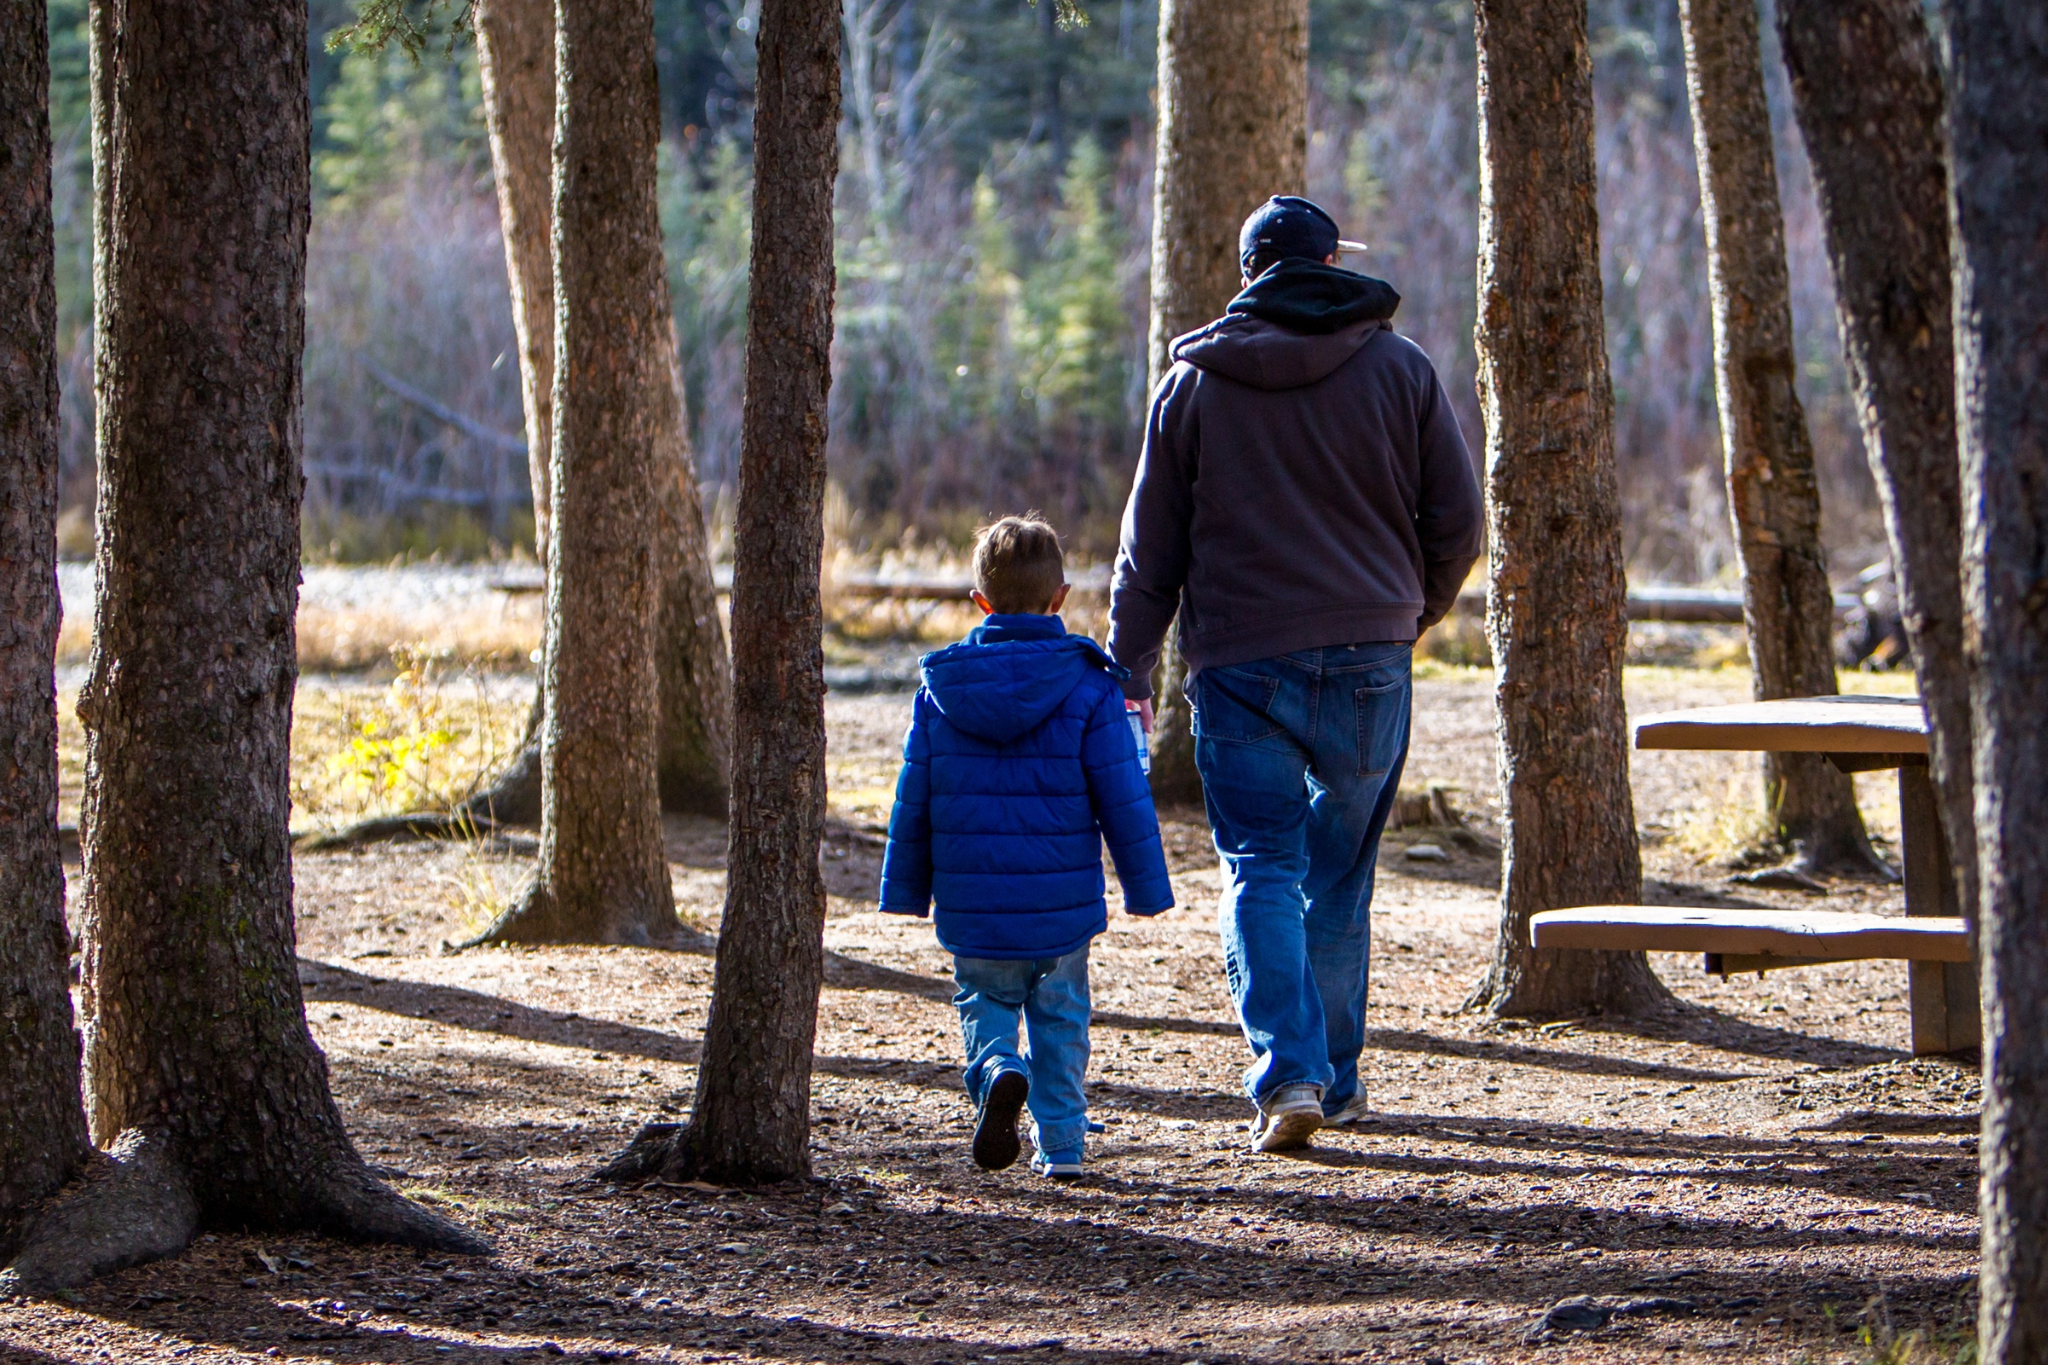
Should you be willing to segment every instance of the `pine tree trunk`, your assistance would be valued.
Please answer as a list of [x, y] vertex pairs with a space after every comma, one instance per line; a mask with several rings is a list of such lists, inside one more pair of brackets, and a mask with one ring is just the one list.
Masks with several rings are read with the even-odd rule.
[[[1680, 0], [1708, 252], [1709, 282], [1715, 329], [1716, 373], [1730, 507], [1743, 571], [1744, 608], [1756, 697], [1760, 699], [1834, 694], [1838, 692], [1832, 648], [1832, 596], [1820, 534], [1821, 508], [1810, 435], [1796, 389], [1787, 270], [1770, 119], [1765, 97], [1756, 0]], [[1775, 836], [1805, 870], [1885, 871], [1870, 848], [1849, 777], [1815, 754], [1766, 754], [1764, 760], [1766, 802]]]
[[553, 418], [542, 756], [543, 822], [535, 882], [482, 936], [482, 941], [648, 943], [673, 937], [677, 923], [662, 838], [656, 759], [659, 701], [655, 649], [660, 600], [656, 504], [663, 435], [657, 396], [668, 377], [659, 364], [669, 327], [655, 182], [659, 121], [650, 0], [576, 0], [558, 13], [559, 115], [554, 171], [554, 295], [557, 300]]
[[660, 1172], [730, 1183], [772, 1182], [808, 1172], [808, 1109], [817, 1002], [822, 979], [825, 896], [819, 861], [825, 806], [822, 628], [819, 588], [834, 287], [832, 207], [840, 100], [840, 11], [836, 0], [763, 0], [759, 30], [754, 203], [733, 600], [735, 762], [726, 901], [692, 1119], [687, 1127], [651, 1126], [606, 1172], [626, 1180]]
[[[1171, 340], [1220, 316], [1241, 285], [1237, 234], [1244, 219], [1271, 195], [1304, 193], [1306, 184], [1308, 0], [1162, 0], [1158, 33], [1158, 107], [1149, 343], [1148, 388], [1155, 388], [1170, 365]], [[1199, 803], [1202, 797], [1184, 688], [1185, 670], [1172, 639], [1161, 653], [1150, 781], [1156, 798], [1163, 803]]]
[[474, 16], [479, 68], [519, 354], [537, 558], [547, 564], [550, 517], [550, 449], [552, 432], [554, 300], [551, 245], [552, 147], [556, 89], [553, 0], [478, 0]]
[[85, 823], [85, 1053], [93, 1132], [118, 1160], [112, 1172], [39, 1220], [14, 1268], [28, 1284], [50, 1287], [180, 1246], [198, 1223], [294, 1228], [476, 1251], [478, 1240], [376, 1182], [350, 1144], [306, 1023], [294, 952], [288, 747], [294, 689], [305, 245], [310, 209], [306, 7], [247, 0], [103, 0], [92, 7], [97, 260], [98, 580], [93, 667], [79, 706], [88, 739]]
[[1831, 263], [1846, 364], [1884, 512], [1894, 573], [1920, 691], [1931, 722], [1934, 777], [1965, 914], [1975, 918], [1976, 878], [1968, 684], [1963, 655], [1960, 478], [1956, 439], [1944, 92], [1933, 42], [1917, 0], [1779, 0], [1778, 31], [1790, 77], [1796, 115], [1810, 159]]
[[1489, 555], [1488, 632], [1495, 660], [1503, 803], [1502, 919], [1495, 961], [1471, 1002], [1502, 1014], [1629, 1012], [1669, 998], [1640, 953], [1533, 950], [1528, 945], [1528, 918], [1542, 909], [1639, 900], [1641, 877], [1630, 784], [1622, 679], [1626, 624], [1619, 499], [1611, 436], [1612, 399], [1604, 341], [1594, 149], [1594, 110], [1585, 0], [1480, 0], [1476, 7], [1481, 161], [1481, 244], [1477, 346], [1487, 436]]
[[1958, 419], [1962, 472], [1965, 638], [1972, 693], [1983, 1004], [1986, 1010], [1982, 1160], [1979, 1359], [1987, 1365], [2032, 1365], [2048, 1358], [2048, 995], [2040, 987], [2048, 972], [2048, 750], [2048, 392], [2048, 117], [2048, 8], [1990, 0], [1950, 0], [1946, 7], [1950, 69]]
[[657, 417], [656, 490], [656, 570], [661, 593], [656, 633], [660, 712], [656, 763], [661, 808], [669, 812], [726, 818], [729, 804], [732, 673], [710, 562], [705, 520], [685, 418], [685, 391], [666, 273], [659, 286], [659, 309], [667, 325], [652, 368], [650, 401]]
[[58, 403], [46, 0], [0, 0], [0, 1116], [0, 1266], [10, 1259], [32, 1210], [76, 1171], [90, 1152], [80, 1094], [79, 1049], [68, 986], [68, 942], [57, 826], [55, 653], [60, 610], [55, 571], [58, 464]]
[[[676, 338], [672, 326], [661, 338], [662, 354], [649, 360], [657, 444], [657, 569], [662, 595], [657, 633], [661, 720], [656, 772], [664, 811], [723, 817], [728, 799], [730, 668], [710, 570], [700, 495], [696, 487]], [[518, 336], [539, 557], [548, 562], [549, 460], [552, 414], [554, 304], [551, 254], [551, 147], [555, 100], [554, 15], [551, 0], [482, 0], [476, 15], [479, 57]], [[537, 698], [524, 743], [492, 786], [467, 802], [457, 817], [532, 824], [541, 821], [541, 700]], [[659, 284], [664, 315], [670, 311], [666, 273]]]

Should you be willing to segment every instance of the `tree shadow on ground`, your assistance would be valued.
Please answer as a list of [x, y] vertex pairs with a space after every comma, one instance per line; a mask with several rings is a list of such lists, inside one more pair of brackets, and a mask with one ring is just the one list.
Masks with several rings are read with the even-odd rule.
[[1903, 1050], [1752, 1023], [1711, 1007], [1676, 999], [1655, 1014], [1594, 1016], [1574, 1022], [1579, 1031], [1632, 1036], [1662, 1043], [1684, 1042], [1728, 1052], [1780, 1061], [1839, 1068], [1870, 1066], [1905, 1059], [1909, 1054]]
[[1747, 1078], [1740, 1073], [1696, 1068], [1518, 1044], [1452, 1037], [1413, 1030], [1372, 1030], [1367, 1045], [1382, 1050], [1433, 1055], [1538, 1067], [1568, 1073], [1678, 1082], [1715, 1083]]
[[[1020, 1343], [1014, 1336], [1061, 1322], [1070, 1331], [1084, 1302], [1178, 1327], [1191, 1311], [1285, 1306], [1312, 1310], [1318, 1327], [1365, 1333], [1357, 1312], [1396, 1296], [1435, 1308], [1482, 1302], [1537, 1312], [1562, 1295], [1684, 1294], [1686, 1316], [1710, 1329], [1765, 1310], [1832, 1337], [1825, 1310], [1857, 1307], [1876, 1292], [1933, 1302], [1957, 1292], [1957, 1276], [1873, 1268], [1876, 1279], [1806, 1268], [1791, 1259], [1699, 1270], [1677, 1264], [1687, 1250], [1886, 1247], [1957, 1250], [1963, 1238], [1904, 1238], [1843, 1228], [1785, 1233], [1747, 1219], [1621, 1215], [1592, 1222], [1564, 1201], [1450, 1208], [1439, 1202], [1370, 1196], [1305, 1197], [1286, 1190], [1229, 1190], [1157, 1205], [1135, 1182], [1021, 1189], [1006, 1208], [890, 1207], [889, 1192], [855, 1179], [738, 1193], [649, 1187], [559, 1219], [587, 1253], [566, 1264], [521, 1263], [508, 1255], [457, 1276], [406, 1252], [319, 1243], [305, 1273], [232, 1286], [219, 1269], [196, 1297], [242, 1301], [232, 1332], [217, 1320], [177, 1334], [246, 1351], [317, 1340], [323, 1355], [364, 1364], [433, 1358], [486, 1362], [533, 1357], [554, 1339], [561, 1359], [602, 1360], [648, 1348], [741, 1351], [753, 1358], [938, 1364], [1042, 1350], [1098, 1365], [1154, 1358], [1170, 1327], [1162, 1326], [1150, 1350]], [[155, 1334], [181, 1326], [151, 1287], [178, 1275], [175, 1263], [132, 1271], [87, 1290], [78, 1306], [95, 1316]], [[732, 1277], [774, 1286], [770, 1308], [634, 1301], [630, 1294], [733, 1292]], [[1268, 1235], [1261, 1244], [1210, 1245], [1179, 1219], [1188, 1210], [1211, 1217], [1235, 1210]], [[1317, 1235], [1362, 1229], [1412, 1240], [1365, 1257], [1328, 1257]], [[1656, 1269], [1571, 1255], [1582, 1247], [1661, 1253]], [[861, 1259], [852, 1233], [880, 1233], [883, 1244], [919, 1253], [893, 1261]], [[1474, 1324], [1494, 1348], [1512, 1345], [1533, 1320]], [[1239, 1351], [1204, 1344], [1204, 1360], [1274, 1359], [1271, 1349]], [[645, 1259], [690, 1256], [709, 1259], [687, 1279]], [[854, 1326], [811, 1320], [823, 1314], [898, 1318]], [[734, 1236], [781, 1243], [762, 1260]], [[522, 1335], [520, 1343], [475, 1343], [476, 1331]]]

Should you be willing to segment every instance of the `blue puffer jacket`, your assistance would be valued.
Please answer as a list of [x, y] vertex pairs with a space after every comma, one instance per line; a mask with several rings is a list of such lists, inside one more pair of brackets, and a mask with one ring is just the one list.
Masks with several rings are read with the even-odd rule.
[[1157, 822], [1119, 686], [1125, 672], [1088, 638], [1068, 634], [1058, 616], [993, 615], [962, 642], [926, 656], [899, 780], [883, 868], [881, 910], [923, 916], [934, 901], [940, 944], [960, 957], [1044, 960], [1075, 951], [1107, 927], [1100, 848], [1107, 841], [1132, 914], [1153, 915], [1174, 905]]

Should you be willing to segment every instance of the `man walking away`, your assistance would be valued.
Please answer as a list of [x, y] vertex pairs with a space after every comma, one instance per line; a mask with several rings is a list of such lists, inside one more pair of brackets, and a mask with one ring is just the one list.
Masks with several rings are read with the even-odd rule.
[[1151, 729], [1151, 677], [1175, 611], [1205, 802], [1226, 877], [1220, 909], [1228, 981], [1254, 1061], [1246, 1073], [1256, 1151], [1300, 1148], [1322, 1125], [1350, 1122], [1367, 1112], [1357, 1064], [1364, 1045], [1370, 903], [1378, 842], [1394, 799], [1409, 740], [1411, 644], [1449, 610], [1484, 541], [1483, 503], [1462, 433], [1428, 357], [1389, 326], [1400, 297], [1384, 282], [1338, 268], [1338, 225], [1308, 199], [1276, 197], [1249, 216], [1239, 238], [1244, 287], [1222, 318], [1173, 342], [1173, 364], [1154, 393], [1141, 460], [1124, 517], [1113, 588], [1109, 653], [1130, 672], [1123, 691]]

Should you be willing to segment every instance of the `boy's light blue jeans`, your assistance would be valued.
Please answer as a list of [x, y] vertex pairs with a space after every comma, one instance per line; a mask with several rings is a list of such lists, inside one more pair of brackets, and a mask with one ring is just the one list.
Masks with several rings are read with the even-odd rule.
[[[1003, 1069], [1024, 1072], [1030, 1084], [1028, 1103], [1035, 1125], [1034, 1142], [1047, 1154], [1082, 1150], [1087, 1124], [1083, 1084], [1090, 1053], [1089, 1025], [1091, 1009], [1086, 946], [1059, 958], [1034, 961], [955, 958], [955, 979], [959, 988], [953, 1001], [960, 1012], [967, 1064], [963, 1079], [969, 1096], [978, 1109], [989, 1084]], [[1020, 1017], [1025, 1027], [1029, 1050], [1019, 1051]]]
[[1219, 913], [1228, 981], [1254, 1061], [1245, 1076], [1246, 1093], [1258, 1102], [1282, 1085], [1311, 1082], [1322, 1087], [1324, 1113], [1334, 1116], [1359, 1094], [1358, 1061], [1364, 1046], [1371, 901], [1378, 843], [1393, 804], [1409, 742], [1411, 647], [1403, 643], [1315, 648], [1255, 662], [1201, 670], [1190, 683], [1197, 764], [1225, 880]]

